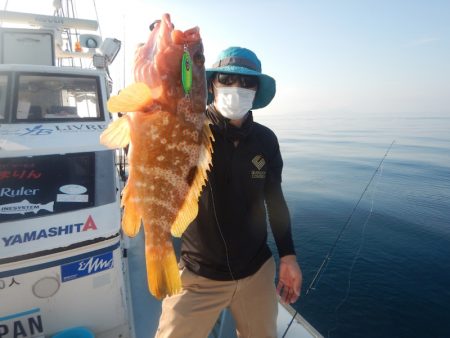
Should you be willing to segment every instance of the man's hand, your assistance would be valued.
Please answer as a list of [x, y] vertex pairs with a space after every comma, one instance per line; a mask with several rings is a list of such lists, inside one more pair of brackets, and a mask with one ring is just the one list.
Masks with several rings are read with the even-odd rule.
[[288, 255], [281, 257], [280, 261], [279, 276], [279, 281], [277, 287], [277, 292], [280, 297], [282, 302], [287, 303], [292, 303], [296, 302], [299, 297], [302, 283], [302, 273], [296, 259], [296, 255]]

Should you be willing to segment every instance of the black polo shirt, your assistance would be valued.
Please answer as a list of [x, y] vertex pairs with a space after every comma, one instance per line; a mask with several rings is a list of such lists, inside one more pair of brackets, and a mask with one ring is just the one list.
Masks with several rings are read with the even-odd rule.
[[[185, 266], [196, 274], [215, 280], [230, 280], [244, 278], [256, 272], [272, 255], [267, 243], [268, 219], [274, 236], [280, 257], [290, 254], [295, 254], [292, 240], [290, 218], [289, 212], [281, 188], [281, 176], [283, 164], [277, 138], [270, 129], [258, 123], [254, 122], [251, 113], [237, 134], [230, 132], [230, 125], [211, 125], [215, 141], [213, 146], [212, 169], [208, 176], [208, 181], [201, 194], [199, 201], [199, 211], [197, 217], [188, 227], [182, 237], [180, 265]], [[240, 141], [236, 147], [233, 142], [236, 138]]]

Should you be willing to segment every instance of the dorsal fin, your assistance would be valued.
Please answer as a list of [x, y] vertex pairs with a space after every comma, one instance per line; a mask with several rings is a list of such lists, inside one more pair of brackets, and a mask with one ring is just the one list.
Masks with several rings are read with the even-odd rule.
[[195, 174], [186, 198], [171, 228], [172, 235], [176, 237], [180, 237], [187, 227], [196, 218], [198, 211], [198, 200], [203, 187], [207, 179], [207, 170], [209, 170], [212, 162], [212, 143], [214, 139], [209, 126], [209, 122], [205, 122], [202, 132], [202, 146]]

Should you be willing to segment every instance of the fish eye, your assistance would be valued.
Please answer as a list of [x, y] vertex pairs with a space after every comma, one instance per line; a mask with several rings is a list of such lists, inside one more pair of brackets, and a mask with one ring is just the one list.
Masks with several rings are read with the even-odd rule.
[[193, 58], [193, 62], [198, 66], [203, 66], [205, 62], [205, 59], [204, 54], [199, 52], [200, 53], [196, 53]]

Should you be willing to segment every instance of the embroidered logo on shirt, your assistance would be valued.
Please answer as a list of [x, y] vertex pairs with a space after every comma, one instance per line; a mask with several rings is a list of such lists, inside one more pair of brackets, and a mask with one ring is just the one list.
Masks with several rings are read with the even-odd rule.
[[261, 170], [265, 164], [265, 161], [262, 155], [256, 155], [252, 160], [252, 162], [258, 170]]
[[266, 171], [263, 171], [261, 170], [264, 166], [266, 162], [265, 161], [262, 155], [256, 155], [252, 160], [253, 165], [259, 170], [252, 170], [251, 173], [251, 177], [254, 179], [264, 179], [266, 176]]

